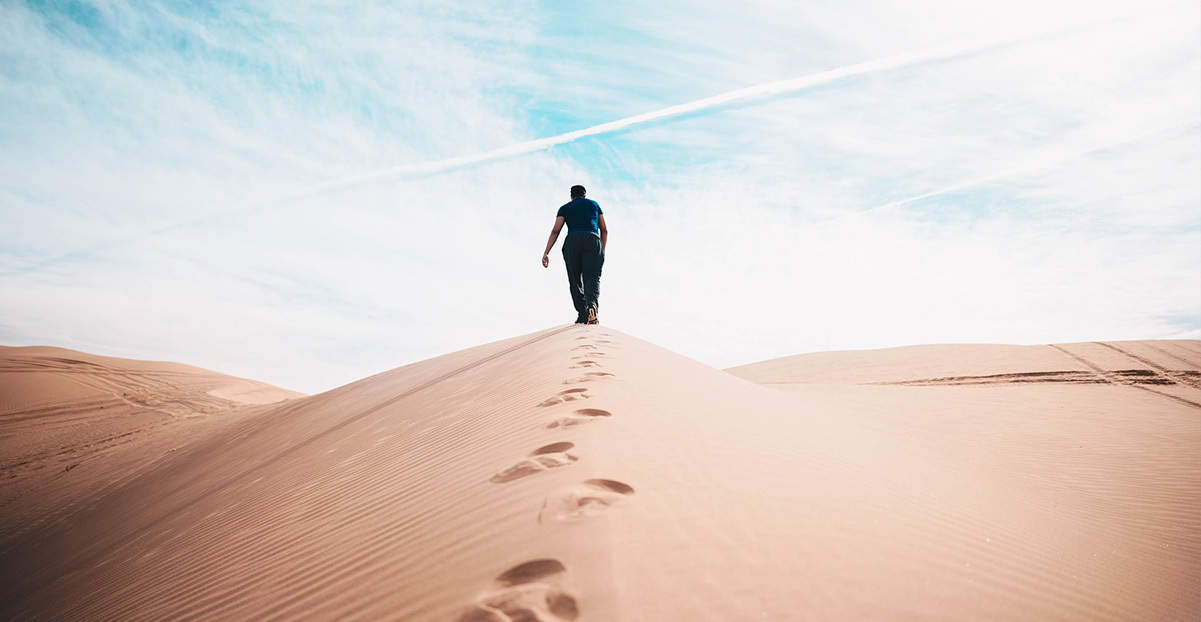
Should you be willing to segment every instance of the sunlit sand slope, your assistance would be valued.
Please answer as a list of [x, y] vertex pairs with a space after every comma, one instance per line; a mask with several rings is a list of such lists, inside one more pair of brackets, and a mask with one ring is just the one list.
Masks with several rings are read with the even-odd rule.
[[1201, 340], [1149, 340], [1145, 341], [1099, 342], [1027, 346], [982, 344], [978, 345], [921, 345], [878, 350], [823, 352], [789, 356], [731, 368], [726, 371], [758, 383], [778, 385], [803, 384], [906, 383], [911, 384], [964, 384], [1046, 382], [1101, 383], [1201, 387]]
[[237, 418], [254, 406], [299, 397], [299, 393], [182, 364], [105, 357], [54, 347], [0, 347], [0, 534], [0, 541], [56, 515], [67, 505], [79, 503], [113, 481], [128, 477], [157, 452], [166, 452], [193, 434], [203, 434], [224, 419]]
[[[1201, 612], [1201, 413], [1186, 394], [1171, 396], [1139, 389], [1175, 386], [1087, 382], [977, 383], [912, 381], [1027, 372], [1114, 370], [1069, 345], [1063, 365], [990, 366], [891, 362], [896, 374], [775, 389], [715, 370], [606, 327], [565, 326], [424, 361], [264, 411], [182, 449], [94, 504], [4, 543], [0, 616], [38, 619], [309, 618], [448, 620], [1195, 619]], [[1164, 366], [1166, 377], [1187, 368]]]

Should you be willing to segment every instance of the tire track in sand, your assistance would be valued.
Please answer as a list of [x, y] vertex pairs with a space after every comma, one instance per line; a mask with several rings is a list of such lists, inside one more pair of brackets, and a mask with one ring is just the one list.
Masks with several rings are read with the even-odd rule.
[[1196, 402], [1180, 397], [1159, 391], [1143, 385], [1124, 382], [1108, 372], [1084, 358], [1058, 345], [1052, 344], [1047, 344], [1051, 347], [1068, 356], [1087, 367], [1106, 382], [1111, 384], [1127, 386], [1152, 393], [1160, 396], [1168, 398], [1191, 407], [1201, 409], [1201, 403]]
[[[1201, 370], [1201, 361], [1187, 359], [1177, 354], [1170, 351], [1163, 346], [1164, 344], [1159, 344], [1147, 342], [1141, 345], [1157, 351], [1176, 360], [1199, 370]], [[1190, 354], [1197, 354], [1181, 347], [1180, 351], [1186, 352]], [[1165, 344], [1175, 346], [1176, 344]]]
[[1193, 380], [1186, 377], [1176, 375], [1170, 370], [1150, 360], [1135, 354], [1112, 344], [1103, 342], [1093, 342], [1099, 345], [1103, 346], [1120, 353], [1145, 365], [1154, 371], [1158, 375], [1170, 382], [1184, 384], [1196, 388], [1201, 388], [1201, 384]]

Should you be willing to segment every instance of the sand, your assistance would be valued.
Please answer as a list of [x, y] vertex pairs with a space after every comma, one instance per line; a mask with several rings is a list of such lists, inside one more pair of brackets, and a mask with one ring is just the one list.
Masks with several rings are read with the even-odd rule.
[[[569, 325], [466, 350], [379, 374], [323, 394], [202, 418], [221, 425], [164, 427], [154, 437], [176, 449], [138, 466], [101, 456], [57, 476], [103, 491], [51, 507], [55, 518], [0, 537], [0, 618], [111, 619], [694, 620], [960, 619], [1195, 620], [1201, 608], [1201, 341], [1157, 341], [1039, 346], [936, 346], [796, 356], [721, 372], [605, 326]], [[37, 446], [37, 426], [22, 428], [19, 443]], [[100, 416], [81, 405], [79, 417]], [[88, 395], [62, 394], [80, 404]]]
[[207, 435], [232, 421], [255, 412], [253, 405], [269, 404], [304, 396], [295, 392], [178, 363], [134, 360], [93, 355], [55, 347], [0, 347], [0, 530], [5, 540], [62, 513], [150, 467], [154, 459], [194, 437]]

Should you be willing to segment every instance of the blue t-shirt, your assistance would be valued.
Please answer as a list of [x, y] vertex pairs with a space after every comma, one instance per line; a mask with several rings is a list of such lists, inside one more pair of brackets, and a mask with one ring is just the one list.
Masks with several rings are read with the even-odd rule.
[[603, 212], [598, 204], [593, 200], [581, 197], [573, 200], [559, 208], [557, 217], [564, 217], [570, 234], [587, 233], [600, 237], [599, 228], [599, 217]]

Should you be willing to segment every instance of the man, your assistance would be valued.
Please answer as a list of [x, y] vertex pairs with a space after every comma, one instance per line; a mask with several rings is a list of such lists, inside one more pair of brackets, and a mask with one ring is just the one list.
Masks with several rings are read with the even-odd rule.
[[600, 278], [608, 232], [602, 210], [596, 202], [585, 198], [586, 190], [582, 185], [573, 185], [570, 190], [572, 200], [559, 209], [542, 258], [544, 268], [549, 266], [549, 255], [565, 222], [569, 231], [562, 248], [562, 252], [568, 276], [572, 300], [577, 312], [576, 323], [599, 324], [597, 316]]

